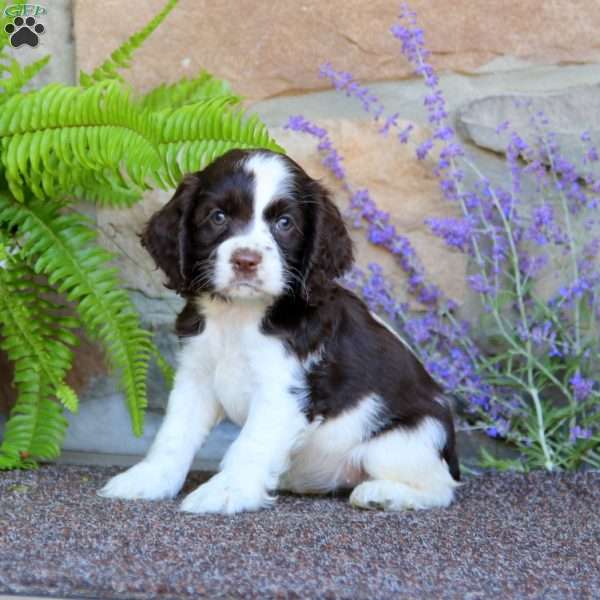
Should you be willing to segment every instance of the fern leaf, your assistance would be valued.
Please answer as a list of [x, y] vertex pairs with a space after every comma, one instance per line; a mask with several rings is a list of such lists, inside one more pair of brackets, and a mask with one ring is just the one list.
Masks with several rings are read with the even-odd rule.
[[[18, 361], [24, 358], [38, 366], [41, 374], [51, 387], [52, 395], [60, 399], [71, 412], [76, 412], [78, 404], [77, 396], [71, 388], [63, 382], [71, 367], [73, 356], [70, 347], [77, 345], [77, 339], [70, 331], [76, 324], [72, 319], [63, 315], [64, 307], [47, 298], [53, 291], [35, 277], [33, 271], [24, 263], [11, 257], [0, 271], [1, 278], [0, 321], [3, 325], [4, 339], [1, 345], [10, 357]], [[19, 381], [23, 374], [19, 370], [20, 363], [16, 365], [15, 380]]]
[[129, 208], [138, 202], [142, 197], [142, 189], [129, 181], [129, 185], [118, 173], [114, 173], [107, 169], [100, 175], [107, 183], [100, 183], [97, 178], [92, 173], [87, 178], [84, 173], [80, 178], [77, 185], [69, 192], [65, 196], [78, 201], [88, 201], [93, 202], [100, 206], [118, 208]]
[[97, 234], [84, 217], [76, 213], [61, 213], [57, 204], [34, 200], [22, 204], [9, 197], [0, 197], [0, 222], [12, 227], [16, 226], [23, 235], [22, 244], [24, 256], [35, 258], [34, 271], [47, 275], [50, 284], [56, 287], [70, 301], [76, 303], [76, 310], [88, 333], [102, 342], [108, 353], [112, 366], [119, 372], [135, 434], [142, 435], [144, 410], [147, 404], [146, 389], [146, 380], [149, 362], [153, 349], [149, 334], [140, 328], [138, 316], [126, 292], [122, 289], [114, 268], [106, 265], [113, 258], [111, 254], [93, 244]]
[[133, 54], [157, 28], [177, 4], [178, 0], [169, 0], [161, 11], [143, 28], [134, 34], [123, 44], [112, 53], [110, 57], [90, 74], [80, 72], [80, 81], [81, 85], [86, 86], [92, 85], [95, 81], [103, 81], [109, 79], [122, 79], [116, 70], [129, 67], [131, 58]]
[[142, 97], [140, 101], [141, 107], [152, 111], [177, 108], [205, 100], [218, 97], [229, 97], [232, 104], [238, 104], [242, 100], [241, 96], [234, 95], [228, 83], [214, 77], [205, 71], [201, 71], [199, 75], [192, 79], [183, 79], [173, 84], [161, 84]]
[[157, 146], [156, 126], [150, 113], [143, 112], [132, 102], [130, 89], [114, 82], [104, 82], [85, 89], [55, 84], [48, 85], [40, 91], [14, 96], [5, 103], [0, 114], [0, 150], [7, 183], [12, 194], [22, 202], [27, 186], [37, 198], [57, 196], [89, 185], [92, 178], [98, 188], [113, 185], [115, 178], [120, 178], [122, 187], [147, 188], [150, 179], [161, 171], [162, 165]]
[[35, 468], [38, 460], [49, 460], [58, 457], [63, 442], [68, 422], [63, 415], [61, 406], [45, 397], [47, 393], [42, 378], [38, 381], [29, 381], [25, 393], [20, 394], [5, 426], [4, 437], [0, 446], [0, 470], [18, 468]]
[[2, 334], [0, 345], [15, 366], [14, 382], [18, 393], [18, 398], [7, 422], [0, 451], [0, 468], [25, 468], [35, 466], [35, 459], [51, 459], [59, 454], [67, 424], [62, 414], [62, 407], [52, 399], [57, 399], [72, 412], [77, 411], [78, 401], [76, 393], [63, 381], [71, 366], [73, 356], [70, 348], [78, 342], [72, 332], [73, 320], [60, 314], [62, 307], [44, 298], [50, 291], [46, 285], [42, 284], [27, 265], [14, 257], [5, 255], [4, 266], [0, 270], [0, 330]]
[[[17, 93], [47, 65], [50, 59], [48, 55], [23, 67], [13, 57], [6, 57], [7, 64], [0, 63], [0, 74], [4, 74], [0, 79], [0, 105], [4, 102], [11, 96]], [[4, 58], [0, 52], [0, 61]]]
[[231, 98], [226, 97], [211, 99], [191, 105], [187, 105], [174, 110], [164, 110], [157, 113], [156, 121], [159, 129], [159, 151], [164, 169], [164, 176], [170, 186], [174, 186], [185, 173], [201, 169], [221, 155], [234, 148], [266, 148], [279, 152], [284, 152], [270, 136], [266, 127], [261, 123], [256, 115], [246, 118], [242, 111], [231, 107]]
[[[38, 199], [70, 194], [80, 196], [88, 187], [93, 198], [102, 198], [106, 204], [120, 205], [126, 200], [124, 190], [131, 189], [130, 200], [152, 185], [164, 188], [174, 187], [184, 173], [202, 168], [223, 153], [235, 147], [248, 148], [262, 147], [282, 151], [269, 135], [265, 126], [254, 116], [246, 118], [241, 110], [232, 107], [238, 100], [233, 96], [211, 98], [178, 108], [152, 112], [132, 102], [130, 89], [112, 80], [83, 89], [53, 83], [38, 92], [11, 97], [5, 104], [0, 114], [0, 157], [9, 189], [16, 198], [23, 202], [28, 188]], [[115, 188], [114, 202], [99, 191]]]
[[161, 353], [155, 348], [154, 358], [164, 380], [166, 384], [169, 389], [173, 387], [175, 379], [175, 369], [169, 364]]

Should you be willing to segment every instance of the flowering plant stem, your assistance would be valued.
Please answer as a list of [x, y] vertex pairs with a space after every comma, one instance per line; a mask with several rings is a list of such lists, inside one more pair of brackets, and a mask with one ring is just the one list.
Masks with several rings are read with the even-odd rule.
[[[326, 131], [300, 116], [290, 117], [287, 127], [317, 137], [324, 162], [349, 196], [349, 217], [356, 228], [364, 231], [369, 242], [394, 255], [407, 277], [407, 293], [418, 301], [419, 310], [406, 303], [399, 302], [380, 265], [371, 263], [367, 273], [355, 268], [346, 279], [346, 284], [360, 293], [372, 309], [390, 318], [405, 341], [447, 393], [455, 397], [469, 430], [478, 430], [511, 443], [520, 453], [518, 460], [499, 460], [482, 451], [482, 462], [488, 466], [525, 470], [539, 466], [549, 470], [578, 468], [585, 464], [600, 468], [600, 382], [594, 369], [600, 346], [593, 329], [599, 317], [598, 300], [600, 285], [600, 238], [594, 236], [600, 202], [579, 184], [582, 177], [574, 163], [561, 156], [553, 135], [538, 126], [548, 124], [542, 113], [534, 111], [531, 122], [539, 138], [537, 150], [506, 122], [498, 127], [499, 136], [508, 130], [506, 153], [507, 177], [500, 183], [492, 183], [458, 140], [440, 87], [414, 13], [405, 5], [391, 33], [402, 43], [402, 51], [428, 89], [424, 101], [432, 135], [416, 147], [416, 158], [424, 160], [437, 150], [434, 172], [442, 194], [456, 209], [457, 217], [445, 218], [430, 217], [425, 222], [449, 247], [466, 255], [470, 264], [465, 283], [481, 302], [482, 314], [469, 320], [461, 318], [460, 306], [430, 281], [409, 239], [397, 230], [390, 215], [380, 210], [367, 189], [356, 190], [350, 183], [340, 155]], [[376, 123], [382, 136], [394, 133], [400, 143], [408, 143], [414, 125], [399, 125], [400, 113], [389, 114], [377, 96], [346, 72], [338, 72], [328, 63], [320, 71], [338, 90], [359, 101]], [[581, 136], [586, 145], [586, 182], [594, 194], [600, 194], [600, 180], [588, 174], [600, 157], [589, 136]], [[542, 292], [539, 284], [555, 272], [562, 275], [558, 292]], [[565, 274], [558, 267], [561, 256], [569, 253], [569, 268]], [[554, 202], [559, 202], [562, 224], [554, 217]], [[535, 193], [527, 198], [525, 190], [535, 184]], [[577, 226], [579, 219], [585, 224], [581, 234]]]

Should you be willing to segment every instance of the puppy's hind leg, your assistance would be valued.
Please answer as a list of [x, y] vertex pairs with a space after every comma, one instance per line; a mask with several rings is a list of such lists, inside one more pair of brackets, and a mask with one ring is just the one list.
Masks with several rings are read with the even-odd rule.
[[411, 509], [422, 509], [448, 506], [452, 501], [455, 487], [458, 485], [450, 473], [449, 466], [440, 454], [446, 443], [446, 432], [442, 424], [434, 417], [425, 417], [418, 426], [411, 428], [400, 427], [379, 435], [357, 447], [353, 452], [351, 458], [352, 463], [361, 467], [366, 476], [366, 480], [356, 486], [350, 497], [350, 503], [359, 508], [397, 511]]

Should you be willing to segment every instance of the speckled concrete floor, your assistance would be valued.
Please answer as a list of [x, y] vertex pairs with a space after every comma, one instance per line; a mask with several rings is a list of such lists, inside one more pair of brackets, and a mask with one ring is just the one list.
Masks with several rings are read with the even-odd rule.
[[[106, 598], [378, 598], [600, 598], [600, 473], [508, 475], [488, 475], [470, 479], [460, 488], [456, 502], [450, 509], [398, 514], [360, 511], [350, 508], [344, 497], [280, 497], [273, 510], [234, 516], [195, 516], [177, 512], [178, 502], [128, 502], [98, 498], [94, 492], [117, 468], [63, 466], [45, 466], [38, 471], [0, 473], [0, 593]], [[202, 481], [202, 474], [190, 475], [185, 492]]]

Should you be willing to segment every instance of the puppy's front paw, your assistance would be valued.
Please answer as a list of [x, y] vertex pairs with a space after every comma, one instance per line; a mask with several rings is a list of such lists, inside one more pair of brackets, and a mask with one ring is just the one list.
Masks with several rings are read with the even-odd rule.
[[188, 495], [183, 501], [180, 508], [182, 511], [194, 513], [216, 513], [231, 514], [246, 511], [254, 511], [269, 505], [273, 500], [262, 486], [247, 482], [237, 482], [225, 472], [221, 472], [213, 476], [210, 480]]
[[103, 488], [98, 491], [98, 495], [109, 498], [140, 499], [155, 500], [173, 498], [178, 492], [182, 484], [181, 477], [171, 473], [167, 473], [158, 466], [143, 461], [124, 472], [110, 479]]

